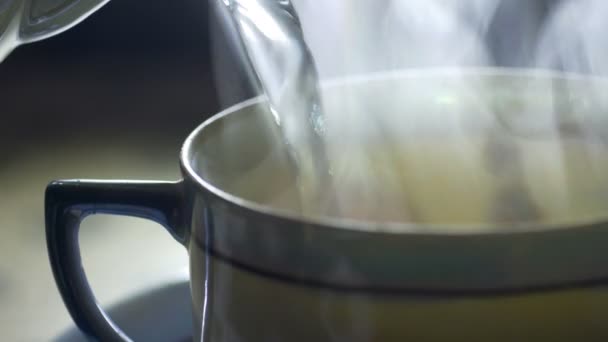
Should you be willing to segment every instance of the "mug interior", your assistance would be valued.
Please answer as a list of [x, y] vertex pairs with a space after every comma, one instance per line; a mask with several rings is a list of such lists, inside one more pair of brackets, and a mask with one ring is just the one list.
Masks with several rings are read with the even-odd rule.
[[465, 71], [446, 70], [391, 72], [328, 82], [323, 90], [328, 132], [341, 132], [327, 136], [328, 152], [338, 192], [331, 189], [341, 206], [333, 212], [304, 210], [298, 184], [302, 177], [289, 155], [279, 130], [263, 99], [253, 99], [222, 112], [205, 123], [188, 139], [183, 161], [208, 187], [227, 200], [275, 214], [305, 219], [363, 222], [371, 230], [390, 224], [400, 230], [467, 231], [492, 231], [522, 227], [545, 227], [602, 220], [608, 208], [608, 124], [607, 119], [608, 101], [602, 94], [608, 85], [604, 79], [547, 72], [498, 69], [473, 69]]

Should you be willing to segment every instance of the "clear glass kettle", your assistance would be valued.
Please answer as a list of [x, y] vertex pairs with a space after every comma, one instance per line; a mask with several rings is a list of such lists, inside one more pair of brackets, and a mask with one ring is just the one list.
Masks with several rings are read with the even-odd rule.
[[0, 63], [13, 50], [20, 45], [41, 40], [60, 33], [77, 24], [108, 2], [110, 0], [0, 0]]

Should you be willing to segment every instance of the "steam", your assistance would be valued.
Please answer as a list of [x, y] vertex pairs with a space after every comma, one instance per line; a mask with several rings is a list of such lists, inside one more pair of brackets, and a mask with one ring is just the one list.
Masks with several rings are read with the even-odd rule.
[[606, 76], [608, 72], [608, 45], [605, 38], [608, 31], [608, 2], [600, 0], [572, 0], [563, 2], [553, 10], [544, 27], [537, 50], [537, 67], [555, 69], [573, 72]]
[[395, 1], [391, 0], [375, 1], [360, 0], [332, 1], [296, 0], [294, 2], [299, 11], [308, 43], [315, 57], [320, 74], [325, 77], [407, 68], [450, 66], [485, 66], [493, 64], [483, 39], [499, 0], [448, 1], [422, 0]]
[[[319, 156], [318, 146], [323, 146], [325, 162], [332, 181], [319, 183], [331, 186], [337, 211], [350, 218], [381, 218], [391, 221], [424, 221], [430, 211], [446, 222], [492, 219], [498, 222], [539, 221], [548, 215], [567, 216], [586, 194], [577, 190], [587, 181], [596, 186], [602, 178], [608, 162], [592, 162], [603, 157], [598, 146], [608, 135], [601, 131], [607, 122], [596, 115], [608, 112], [608, 101], [602, 89], [589, 83], [566, 79], [562, 71], [608, 76], [608, 45], [602, 41], [608, 30], [608, 3], [602, 0], [529, 1], [525, 0], [337, 0], [331, 1], [293, 0], [294, 10], [288, 0], [233, 0], [245, 9], [240, 23], [257, 75], [285, 137], [308, 167], [308, 176], [314, 178], [318, 171], [312, 156]], [[339, 87], [331, 96], [316, 93], [317, 75], [324, 79], [407, 69], [418, 81], [394, 86], [386, 95]], [[555, 70], [553, 74], [497, 70], [510, 77], [501, 91], [491, 78], [480, 76], [485, 67], [510, 67]], [[507, 109], [493, 98], [502, 91], [514, 99]], [[455, 193], [473, 198], [469, 204], [463, 202], [453, 208]], [[418, 201], [423, 198], [438, 209], [420, 208]], [[442, 191], [452, 192], [452, 199], [443, 201]], [[590, 172], [587, 180], [578, 179], [585, 168]], [[288, 13], [274, 10], [273, 5], [289, 9]], [[388, 116], [378, 115], [382, 110], [396, 114]], [[432, 74], [449, 76], [449, 82], [437, 77]], [[469, 210], [486, 210], [483, 214], [465, 211]], [[230, 84], [219, 91], [230, 92]], [[485, 203], [491, 203], [490, 207], [479, 209]], [[526, 77], [517, 81], [517, 73]]]
[[[420, 0], [375, 2], [357, 0], [353, 1], [324, 2], [326, 7], [318, 1], [296, 1], [305, 32], [317, 63], [321, 75], [326, 77], [410, 68], [485, 66], [492, 65], [492, 57], [484, 43], [484, 36], [488, 30], [491, 19], [499, 1], [436, 1]], [[420, 136], [417, 131], [434, 131], [445, 125], [449, 134], [465, 140], [467, 132], [461, 127], [463, 114], [456, 111], [428, 109], [406, 115], [373, 115], [375, 110], [365, 94], [356, 94], [347, 90], [339, 94], [326, 109], [328, 155], [332, 165], [336, 201], [341, 215], [356, 219], [382, 218], [389, 221], [415, 221], [421, 219], [411, 194], [411, 184], [404, 180], [403, 171], [405, 163], [421, 184], [431, 181], [424, 169], [435, 166], [436, 161], [418, 157], [406, 162], [399, 155], [404, 153], [394, 146], [411, 146]], [[460, 157], [455, 163], [475, 174], [475, 157], [460, 146], [446, 147]], [[433, 101], [434, 87], [427, 83], [428, 87], [403, 89], [404, 94]], [[476, 97], [481, 85], [464, 77], [457, 85], [463, 92]], [[405, 104], [386, 97], [382, 111], [398, 112]], [[461, 179], [462, 184], [479, 186], [475, 178]], [[383, 146], [392, 146], [397, 150], [380, 151]], [[306, 20], [307, 14], [312, 20]]]
[[302, 21], [308, 44], [313, 52], [320, 73], [324, 77], [406, 68], [438, 67], [501, 66], [549, 69], [605, 75], [608, 70], [608, 45], [603, 40], [608, 30], [608, 3], [601, 0], [531, 0], [383, 0], [379, 1], [353, 0], [318, 1], [312, 0], [294, 0]]

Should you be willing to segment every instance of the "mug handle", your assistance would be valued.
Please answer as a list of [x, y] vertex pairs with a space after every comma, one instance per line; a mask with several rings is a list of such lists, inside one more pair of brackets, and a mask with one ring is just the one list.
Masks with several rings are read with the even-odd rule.
[[141, 181], [61, 180], [52, 182], [47, 186], [45, 196], [46, 239], [49, 257], [54, 277], [64, 302], [73, 320], [82, 331], [89, 336], [102, 341], [132, 341], [129, 337], [114, 324], [110, 318], [98, 304], [90, 287], [82, 266], [78, 238], [80, 223], [86, 216], [99, 213], [133, 216], [149, 219], [163, 225], [179, 243], [185, 244], [186, 228], [182, 219], [183, 182]]

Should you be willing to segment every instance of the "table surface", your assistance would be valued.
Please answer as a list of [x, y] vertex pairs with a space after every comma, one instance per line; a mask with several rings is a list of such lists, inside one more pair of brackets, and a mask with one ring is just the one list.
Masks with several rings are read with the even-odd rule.
[[[9, 155], [0, 166], [0, 303], [0, 341], [36, 341], [51, 340], [73, 324], [64, 307], [54, 282], [47, 257], [44, 228], [43, 199], [45, 185], [54, 178], [101, 178], [174, 180], [180, 178], [176, 152], [153, 142], [124, 143], [115, 139], [100, 141], [79, 139], [57, 143], [39, 144], [23, 149], [16, 155]], [[167, 279], [187, 271], [187, 254], [185, 249], [174, 241], [160, 225], [141, 219], [101, 215], [88, 218], [83, 222], [80, 237], [83, 264], [98, 300], [103, 307], [109, 307], [146, 289], [157, 286]]]

